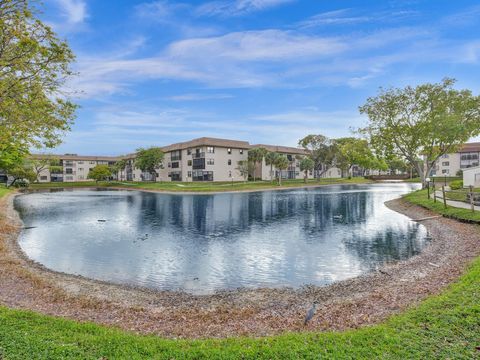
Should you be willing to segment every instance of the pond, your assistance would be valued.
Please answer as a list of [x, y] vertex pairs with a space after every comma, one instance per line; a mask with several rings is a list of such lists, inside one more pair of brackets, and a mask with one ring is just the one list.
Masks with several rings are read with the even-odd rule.
[[52, 270], [118, 283], [160, 290], [180, 290], [196, 294], [207, 294], [218, 290], [242, 287], [299, 287], [307, 284], [322, 285], [357, 276], [388, 262], [405, 259], [419, 253], [429, 240], [428, 233], [423, 226], [387, 208], [383, 203], [413, 190], [417, 185], [403, 184], [342, 185], [315, 188], [241, 193], [207, 194], [164, 194], [135, 191], [105, 190], [76, 190], [33, 193], [16, 196], [14, 205], [24, 223], [25, 228], [20, 235], [19, 244], [28, 257]]

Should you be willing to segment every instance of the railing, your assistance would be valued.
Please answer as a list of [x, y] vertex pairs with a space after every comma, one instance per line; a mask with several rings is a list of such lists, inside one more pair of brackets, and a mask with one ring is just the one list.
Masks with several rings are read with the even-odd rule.
[[200, 152], [202, 153], [192, 153], [192, 158], [195, 159], [200, 158], [204, 158], [205, 156], [205, 152]]
[[480, 192], [472, 187], [455, 190], [453, 190], [446, 186], [433, 186], [428, 186], [428, 197], [433, 198], [434, 202], [440, 201], [444, 203], [444, 208], [447, 208], [447, 206], [469, 209], [473, 212], [478, 211], [475, 207], [480, 205]]

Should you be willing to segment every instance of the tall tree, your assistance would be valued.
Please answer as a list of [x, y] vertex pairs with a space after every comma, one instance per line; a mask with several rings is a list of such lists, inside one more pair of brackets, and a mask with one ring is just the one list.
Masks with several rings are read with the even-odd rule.
[[35, 158], [31, 158], [26, 162], [30, 163], [36, 175], [36, 180], [34, 181], [38, 182], [41, 174], [43, 171], [48, 169], [51, 173], [59, 169], [60, 167], [63, 172], [63, 168], [64, 167], [60, 166], [60, 162], [58, 158], [56, 158], [53, 156], [47, 156], [49, 157]]
[[323, 135], [319, 134], [318, 135], [310, 134], [300, 140], [298, 144], [305, 149], [309, 156], [314, 162], [314, 171], [315, 169], [319, 178], [321, 177], [321, 173], [327, 170], [333, 164], [335, 157], [334, 144], [331, 139]]
[[123, 159], [118, 160], [120, 161], [115, 162], [115, 163], [112, 167], [112, 172], [117, 178], [117, 180], [120, 180], [118, 175], [120, 172], [120, 179], [123, 172], [124, 172], [127, 165], [127, 160]]
[[278, 171], [278, 184], [281, 185], [282, 171], [287, 169], [290, 163], [286, 155], [281, 154], [276, 158], [275, 162], [275, 166]]
[[158, 174], [157, 169], [163, 168], [163, 164], [164, 154], [160, 147], [152, 147], [147, 149], [141, 148], [137, 149], [135, 161], [135, 167], [139, 168], [141, 171], [150, 173], [153, 177], [155, 183]]
[[393, 155], [405, 158], [416, 170], [421, 178], [423, 186], [435, 163], [443, 154], [455, 152], [464, 143], [471, 138], [480, 134], [480, 96], [474, 96], [470, 90], [457, 90], [453, 88], [455, 80], [447, 78], [440, 83], [424, 84], [414, 87], [408, 86], [404, 88], [380, 89], [378, 96], [368, 98], [365, 104], [359, 108], [360, 113], [368, 115], [369, 121], [368, 125], [359, 131], [369, 136], [370, 142], [379, 153], [389, 157]]
[[254, 163], [248, 160], [240, 160], [242, 161], [238, 161], [236, 169], [244, 179], [244, 182], [247, 182], [249, 174], [251, 173], [254, 168]]
[[257, 164], [262, 163], [263, 160], [268, 153], [268, 149], [261, 147], [257, 147], [259, 148], [254, 148], [249, 150], [248, 153], [248, 160], [252, 162], [254, 164], [253, 175], [253, 179], [255, 182], [256, 178], [256, 174]]
[[279, 155], [278, 153], [274, 152], [268, 152], [265, 157], [265, 161], [267, 166], [270, 166], [270, 178], [272, 182], [273, 180], [273, 176], [274, 172], [273, 171], [273, 167], [275, 164], [276, 159]]
[[23, 162], [15, 164], [14, 166], [9, 169], [8, 175], [13, 178], [9, 186], [13, 186], [18, 184], [19, 180], [25, 180], [28, 186], [28, 183], [36, 181], [37, 176], [34, 170], [33, 170], [31, 162], [27, 161], [23, 161]]
[[0, 168], [8, 169], [20, 163], [33, 147], [39, 148], [43, 147], [52, 148], [60, 143], [63, 133], [69, 130], [74, 118], [76, 106], [60, 91], [67, 78], [71, 76], [70, 64], [74, 60], [74, 56], [66, 42], [59, 40], [51, 29], [36, 18], [37, 11], [28, 0], [0, 0]]
[[304, 182], [307, 183], [308, 176], [308, 172], [313, 170], [315, 165], [314, 161], [309, 157], [305, 157], [300, 160], [300, 170], [304, 172]]
[[353, 137], [348, 137], [344, 138], [334, 139], [338, 150], [338, 154], [336, 160], [338, 166], [347, 171], [350, 177], [352, 175], [352, 166], [357, 165], [366, 169], [378, 168], [381, 162], [375, 156], [369, 146], [367, 140]]

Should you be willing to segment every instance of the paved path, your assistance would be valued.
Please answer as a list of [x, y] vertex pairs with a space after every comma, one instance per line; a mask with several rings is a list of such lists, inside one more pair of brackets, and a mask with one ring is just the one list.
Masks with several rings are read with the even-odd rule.
[[[459, 201], [449, 200], [447, 199], [446, 203], [451, 206], [454, 207], [466, 209], [471, 210], [471, 205], [468, 203]], [[436, 191], [437, 201], [443, 201], [443, 196], [442, 191]], [[474, 206], [475, 211], [480, 211], [480, 206]]]

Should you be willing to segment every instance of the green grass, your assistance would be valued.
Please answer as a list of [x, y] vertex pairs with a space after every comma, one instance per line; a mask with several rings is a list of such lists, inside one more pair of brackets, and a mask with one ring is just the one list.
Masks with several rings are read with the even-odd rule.
[[471, 221], [480, 222], [480, 212], [478, 211], [472, 212], [471, 210], [452, 207], [447, 205], [445, 209], [442, 199], [437, 199], [437, 202], [434, 202], [433, 198], [429, 199], [427, 197], [427, 190], [420, 190], [408, 194], [403, 198], [412, 203], [434, 211], [445, 216], [460, 220], [464, 220]]
[[0, 358], [9, 359], [194, 359], [294, 359], [302, 358], [313, 359], [323, 358], [340, 359], [472, 359], [480, 355], [476, 347], [480, 345], [480, 259], [476, 259], [464, 276], [441, 295], [429, 298], [416, 308], [391, 318], [383, 324], [345, 332], [313, 333], [301, 333], [261, 338], [243, 338], [196, 340], [173, 340], [150, 336], [141, 336], [107, 327], [44, 316], [28, 311], [11, 310], [0, 306]]
[[1, 186], [0, 184], [0, 198], [7, 194], [10, 190], [8, 189], [2, 184]]
[[[133, 189], [143, 189], [163, 191], [182, 192], [215, 192], [228, 191], [251, 190], [259, 190], [280, 188], [277, 184], [270, 181], [230, 182], [136, 182], [119, 182], [114, 181], [110, 182], [65, 182], [43, 183], [36, 183], [31, 185], [31, 189], [83, 187], [123, 187]], [[371, 181], [361, 177], [349, 178], [310, 180], [305, 184], [303, 180], [283, 180], [281, 187], [302, 187], [306, 185], [346, 184], [370, 183]]]

